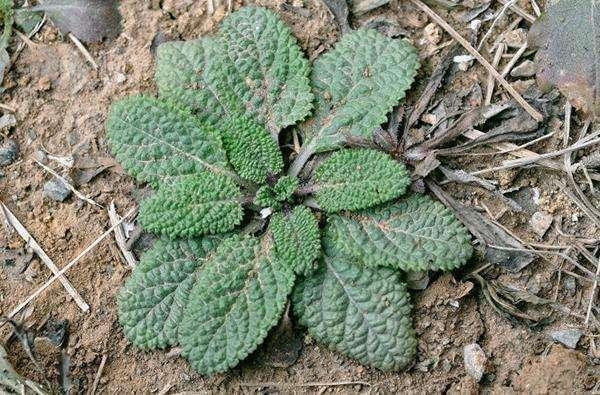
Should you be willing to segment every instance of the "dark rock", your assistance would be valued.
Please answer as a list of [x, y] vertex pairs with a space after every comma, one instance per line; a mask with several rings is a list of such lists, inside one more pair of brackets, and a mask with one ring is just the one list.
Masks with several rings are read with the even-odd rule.
[[12, 139], [8, 139], [0, 148], [0, 166], [6, 166], [11, 164], [16, 161], [19, 155], [19, 145]]
[[47, 198], [55, 201], [62, 202], [66, 200], [71, 194], [71, 190], [61, 181], [56, 179], [54, 179], [45, 183], [43, 189], [43, 196]]

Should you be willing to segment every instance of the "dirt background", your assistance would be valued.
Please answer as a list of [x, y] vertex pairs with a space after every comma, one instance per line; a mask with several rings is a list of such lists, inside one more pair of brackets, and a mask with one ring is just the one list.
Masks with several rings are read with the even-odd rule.
[[[558, 268], [578, 272], [567, 260], [539, 259], [515, 275], [494, 267], [484, 270], [485, 278], [556, 301], [572, 314], [554, 311], [548, 323], [533, 327], [498, 313], [486, 300], [479, 286], [463, 276], [485, 263], [477, 257], [460, 273], [432, 276], [427, 290], [413, 292], [415, 325], [419, 336], [419, 357], [407, 372], [388, 374], [364, 367], [316, 344], [298, 327], [294, 332], [304, 346], [297, 361], [290, 366], [277, 368], [264, 361], [277, 350], [264, 349], [228, 373], [206, 378], [195, 373], [176, 351], [140, 352], [125, 339], [117, 319], [115, 295], [130, 273], [113, 239], [108, 238], [68, 273], [68, 278], [92, 308], [88, 314], [82, 313], [60, 285], [54, 285], [14, 319], [29, 337], [37, 367], [8, 325], [0, 329], [0, 339], [17, 371], [31, 379], [76, 393], [89, 390], [105, 356], [97, 393], [137, 393], [197, 391], [246, 392], [474, 392], [478, 391], [551, 393], [556, 392], [599, 392], [600, 354], [595, 345], [598, 334], [597, 320], [583, 324], [591, 292], [590, 282], [558, 272]], [[13, 138], [21, 147], [18, 161], [0, 168], [0, 198], [61, 268], [110, 227], [107, 212], [72, 196], [62, 203], [43, 197], [43, 183], [53, 178], [33, 161], [40, 158], [59, 173], [75, 180], [105, 166], [112, 166], [76, 188], [105, 207], [114, 201], [120, 214], [135, 206], [146, 187], [137, 184], [112, 160], [105, 141], [105, 120], [108, 107], [116, 99], [139, 92], [154, 92], [152, 43], [158, 33], [169, 39], [191, 39], [213, 32], [228, 10], [221, 5], [209, 16], [204, 1], [180, 0], [122, 1], [123, 31], [114, 41], [88, 46], [100, 69], [94, 71], [75, 47], [48, 22], [33, 39], [33, 46], [26, 46], [6, 77], [0, 102], [15, 109], [16, 127], [0, 132], [0, 145]], [[452, 195], [470, 206], [489, 208], [496, 220], [526, 241], [556, 245], [577, 239], [599, 239], [599, 232], [556, 184], [564, 175], [538, 169], [496, 172], [487, 176], [505, 189], [534, 192], [540, 199], [524, 198], [532, 209], [516, 213], [483, 188], [461, 185], [449, 185]], [[450, 38], [407, 1], [394, 1], [378, 9], [350, 20], [354, 27], [374, 22], [410, 39], [419, 49], [424, 64], [407, 106], [419, 96], [432, 70], [440, 61], [443, 48], [435, 49]], [[317, 0], [265, 1], [258, 2], [277, 11], [292, 28], [310, 59], [332, 47], [341, 33], [329, 10]], [[0, 259], [0, 315], [6, 315], [51, 276], [49, 271], [35, 255], [32, 259]], [[442, 88], [444, 97], [485, 89], [487, 74], [476, 64], [464, 72], [458, 70], [450, 84]], [[485, 374], [479, 384], [464, 370], [463, 347], [477, 342], [486, 354]], [[434, 8], [460, 32], [469, 35], [469, 26], [460, 16], [485, 2], [464, 0], [464, 13]], [[26, 246], [17, 235], [0, 226], [0, 254], [26, 252]], [[579, 329], [583, 335], [574, 351], [552, 341], [550, 333], [556, 329]], [[535, 210], [551, 214], [555, 223], [543, 238], [535, 234], [528, 221]], [[451, 161], [455, 168], [476, 169], [497, 163], [504, 157], [464, 157]], [[492, 42], [517, 18], [508, 10], [487, 41]], [[546, 121], [547, 129], [560, 129], [563, 100], [556, 101], [556, 110]], [[75, 165], [67, 170], [42, 151], [61, 157], [74, 157]], [[536, 150], [560, 145], [559, 134], [529, 149]], [[532, 84], [532, 79], [510, 79], [521, 91]], [[137, 253], [152, 241], [144, 235], [136, 244]], [[530, 1], [517, 1], [522, 8], [533, 14]], [[529, 24], [522, 20], [517, 26], [528, 30]], [[499, 10], [503, 5], [494, 2], [490, 10]], [[53, 340], [66, 336], [62, 347]], [[501, 100], [505, 94], [499, 91], [493, 101]], [[415, 132], [429, 126], [422, 121]], [[21, 42], [15, 38], [12, 49]]]

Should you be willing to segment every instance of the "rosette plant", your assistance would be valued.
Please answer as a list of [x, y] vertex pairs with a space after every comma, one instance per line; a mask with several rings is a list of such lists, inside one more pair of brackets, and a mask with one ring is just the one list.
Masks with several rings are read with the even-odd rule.
[[[109, 145], [124, 168], [140, 182], [149, 183], [157, 192], [141, 203], [139, 221], [143, 228], [161, 237], [145, 254], [118, 296], [119, 316], [127, 337], [142, 350], [180, 345], [184, 355], [198, 372], [208, 375], [228, 370], [250, 355], [263, 341], [282, 316], [289, 300], [296, 319], [320, 342], [367, 365], [384, 370], [401, 370], [413, 360], [417, 344], [412, 324], [410, 299], [401, 271], [420, 270], [449, 270], [464, 264], [472, 252], [469, 234], [447, 209], [423, 195], [407, 194], [410, 178], [405, 166], [381, 150], [347, 147], [353, 139], [369, 139], [412, 84], [419, 65], [417, 52], [407, 41], [390, 39], [373, 30], [358, 30], [345, 35], [335, 47], [310, 65], [285, 22], [268, 9], [245, 7], [225, 18], [218, 35], [193, 41], [164, 43], [158, 47], [156, 77], [158, 96], [133, 96], [114, 103], [107, 122]], [[297, 152], [279, 144], [293, 132], [302, 143]]]

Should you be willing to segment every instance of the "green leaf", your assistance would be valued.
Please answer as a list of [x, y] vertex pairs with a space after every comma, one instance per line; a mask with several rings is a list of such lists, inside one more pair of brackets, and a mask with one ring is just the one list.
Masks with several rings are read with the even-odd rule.
[[198, 273], [218, 243], [220, 239], [214, 236], [201, 239], [191, 239], [174, 241], [166, 240], [159, 240], [142, 258], [132, 275], [118, 294], [119, 319], [124, 329], [125, 335], [137, 346], [144, 349], [164, 348], [178, 344], [178, 329], [184, 309], [187, 304], [190, 291], [197, 278]]
[[281, 261], [290, 265], [297, 274], [308, 274], [313, 272], [315, 267], [314, 263], [319, 256], [321, 251], [320, 232], [317, 221], [311, 210], [305, 207], [299, 206], [288, 214], [284, 213], [274, 213], [270, 222], [270, 229], [273, 234], [277, 256]]
[[235, 117], [228, 120], [224, 123], [222, 134], [223, 143], [230, 162], [240, 177], [260, 184], [264, 183], [269, 175], [276, 175], [283, 170], [283, 159], [281, 153], [277, 144], [269, 134], [266, 129], [254, 121], [244, 117]]
[[185, 175], [196, 174], [205, 170], [217, 173], [226, 173], [227, 159], [217, 132], [210, 124], [200, 121], [187, 112], [172, 104], [153, 98], [141, 96], [132, 96], [113, 104], [108, 117], [107, 126], [107, 136], [112, 150], [124, 168], [140, 181], [150, 182], [155, 188], [161, 183], [170, 183]]
[[369, 266], [387, 266], [404, 270], [449, 270], [463, 266], [472, 254], [471, 237], [466, 229], [447, 208], [440, 203], [421, 195], [412, 195], [402, 201], [362, 212], [331, 216], [324, 236], [330, 244], [334, 244], [346, 254]]
[[243, 216], [243, 209], [240, 202], [241, 192], [235, 183], [228, 177], [205, 172], [183, 178], [176, 183], [160, 188], [157, 193], [144, 201], [140, 208], [139, 221], [146, 230], [172, 238], [183, 237], [193, 237], [208, 234], [225, 233], [240, 224]]
[[304, 142], [303, 150], [311, 152], [321, 152], [337, 148], [353, 138], [370, 138], [376, 128], [387, 120], [387, 115], [405, 96], [405, 92], [412, 83], [419, 65], [419, 61], [416, 49], [406, 41], [388, 38], [373, 30], [360, 30], [345, 34], [333, 50], [319, 57], [313, 65], [312, 80], [316, 102], [314, 119], [301, 125], [300, 129]]
[[219, 40], [207, 37], [200, 40], [167, 42], [160, 45], [157, 50], [156, 79], [159, 92], [159, 97], [179, 103], [188, 107], [196, 114], [214, 124], [218, 124], [224, 117], [244, 112], [242, 98], [237, 95], [228, 80], [238, 78], [231, 65], [227, 62]]
[[205, 265], [202, 273], [191, 292], [190, 303], [185, 311], [179, 330], [179, 339], [183, 349], [183, 353], [198, 372], [207, 375], [222, 372], [236, 365], [256, 349], [264, 340], [269, 330], [276, 325], [284, 310], [287, 298], [292, 289], [294, 281], [293, 271], [286, 265], [279, 262], [273, 255], [273, 240], [269, 237], [257, 238], [236, 236], [224, 241], [217, 249], [215, 254]]
[[259, 121], [263, 122], [274, 136], [282, 129], [304, 119], [312, 108], [313, 96], [311, 92], [309, 79], [310, 67], [289, 28], [274, 12], [265, 8], [244, 7], [224, 20], [221, 31], [224, 48], [237, 73], [243, 77], [238, 80], [236, 87], [243, 97], [243, 102], [248, 104], [248, 111], [256, 116]]
[[368, 149], [344, 149], [333, 154], [317, 169], [314, 180], [315, 197], [321, 208], [330, 213], [346, 210], [358, 210], [374, 206], [394, 199], [404, 194], [410, 182], [410, 177], [404, 165], [392, 159], [389, 155], [379, 151]]
[[31, 8], [31, 11], [44, 11], [56, 26], [60, 29], [63, 34], [72, 33], [78, 38], [85, 42], [100, 42], [105, 38], [113, 38], [120, 34], [121, 30], [121, 18], [118, 7], [119, 3], [115, 0], [45, 0], [42, 4]]
[[274, 137], [283, 128], [305, 118], [312, 107], [312, 95], [308, 76], [310, 68], [290, 30], [275, 13], [263, 8], [245, 7], [226, 18], [219, 37], [186, 42], [170, 42], [159, 45], [156, 78], [160, 96], [186, 104], [195, 112], [216, 123], [224, 116], [249, 115], [264, 124]]
[[352, 259], [338, 255], [331, 248], [327, 247], [322, 263], [314, 274], [299, 281], [293, 292], [293, 309], [301, 324], [307, 327], [310, 335], [333, 350], [340, 352], [364, 364], [386, 371], [396, 371], [408, 366], [415, 356], [417, 343], [412, 325], [410, 300], [406, 287], [394, 270], [382, 267], [373, 268], [362, 266]]
[[282, 202], [291, 201], [294, 193], [298, 188], [298, 180], [296, 177], [286, 176], [281, 176], [274, 186], [264, 185], [259, 188], [256, 194], [255, 200], [255, 204], [261, 207], [270, 207], [278, 211], [282, 206]]

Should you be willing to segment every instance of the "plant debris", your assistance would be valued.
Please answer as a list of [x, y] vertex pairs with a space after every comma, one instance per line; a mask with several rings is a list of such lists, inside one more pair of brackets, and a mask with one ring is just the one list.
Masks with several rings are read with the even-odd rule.
[[117, 36], [121, 30], [121, 19], [118, 7], [118, 2], [114, 0], [45, 0], [42, 4], [31, 8], [30, 11], [35, 12], [45, 12], [48, 16], [59, 28], [65, 34], [72, 33], [81, 40], [89, 43], [102, 41], [104, 38], [111, 39]]
[[546, 11], [531, 28], [528, 39], [530, 46], [539, 48], [536, 57], [538, 68], [537, 74], [538, 82], [544, 87], [556, 86], [567, 97], [574, 107], [597, 116], [600, 110], [600, 98], [597, 93], [600, 88], [600, 80], [598, 72], [600, 65], [600, 49], [598, 41], [598, 32], [600, 28], [600, 7], [596, 1], [584, 0], [562, 0], [551, 2]]

